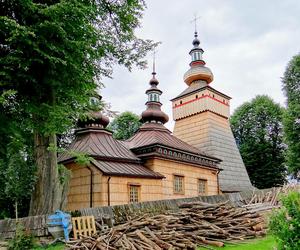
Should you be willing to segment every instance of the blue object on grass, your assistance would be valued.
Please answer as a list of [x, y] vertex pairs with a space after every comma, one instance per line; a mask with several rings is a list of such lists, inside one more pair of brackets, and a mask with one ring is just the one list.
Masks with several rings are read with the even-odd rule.
[[58, 237], [58, 233], [62, 230], [59, 229], [62, 228], [63, 229], [64, 237], [66, 241], [69, 241], [69, 232], [71, 228], [71, 215], [63, 212], [59, 210], [56, 210], [55, 213], [49, 216], [48, 219], [47, 226], [48, 224], [48, 230], [54, 237]]

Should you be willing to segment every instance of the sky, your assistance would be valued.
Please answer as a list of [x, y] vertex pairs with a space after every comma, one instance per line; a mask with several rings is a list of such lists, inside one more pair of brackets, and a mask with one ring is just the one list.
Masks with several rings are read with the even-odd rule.
[[[166, 125], [169, 129], [173, 130], [172, 108], [169, 100], [175, 97], [187, 87], [183, 80], [183, 75], [189, 68], [190, 57], [188, 53], [192, 47], [192, 43], [194, 32], [194, 25], [191, 21], [195, 14], [201, 17], [197, 23], [198, 37], [204, 50], [203, 58], [206, 62], [206, 66], [210, 68], [214, 75], [214, 80], [210, 85], [214, 88], [232, 97], [231, 104], [231, 113], [244, 102], [249, 101], [257, 95], [268, 95], [281, 105], [285, 105], [285, 100], [282, 90], [281, 78], [290, 59], [300, 51], [300, 0], [212, 0], [208, 1], [200, 0], [146, 0], [147, 8], [141, 21], [141, 27], [135, 32], [139, 37], [161, 42], [157, 49], [156, 58], [156, 76], [160, 83], [158, 87], [163, 91], [161, 98], [162, 110], [169, 115], [170, 120]], [[148, 68], [144, 70], [136, 69], [130, 72], [126, 69], [118, 66], [114, 67], [113, 79], [104, 79], [105, 88], [101, 90], [103, 100], [111, 104], [111, 109], [118, 112], [131, 111], [138, 114], [145, 110], [146, 97], [145, 93], [151, 78], [153, 56], [149, 53], [148, 58]]]

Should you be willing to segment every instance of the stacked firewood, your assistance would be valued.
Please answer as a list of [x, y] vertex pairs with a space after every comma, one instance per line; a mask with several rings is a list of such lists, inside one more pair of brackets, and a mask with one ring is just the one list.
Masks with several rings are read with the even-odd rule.
[[107, 249], [129, 249], [136, 250], [153, 249], [157, 250], [162, 249], [197, 249], [197, 246], [204, 246], [209, 249], [213, 246], [223, 246], [225, 242], [235, 240], [241, 240], [258, 236], [264, 235], [263, 220], [259, 214], [250, 211], [245, 208], [236, 208], [226, 203], [214, 204], [210, 204], [200, 202], [181, 204], [179, 211], [172, 211], [157, 215], [145, 215], [114, 227], [104, 232], [101, 232], [91, 237], [83, 237], [79, 240], [70, 242], [66, 245], [71, 249], [85, 249], [93, 250], [98, 249], [102, 250]]

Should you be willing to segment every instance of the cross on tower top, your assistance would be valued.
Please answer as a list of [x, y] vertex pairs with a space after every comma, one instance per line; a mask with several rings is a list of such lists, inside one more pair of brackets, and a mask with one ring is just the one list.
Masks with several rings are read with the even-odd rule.
[[156, 74], [155, 67], [155, 62], [157, 50], [155, 48], [153, 51], [153, 55], [152, 53], [153, 57], [153, 70], [152, 74]]
[[193, 23], [194, 21], [195, 29], [195, 34], [197, 31], [197, 22], [201, 17], [202, 16], [197, 16], [196, 12], [194, 15], [194, 19], [189, 22]]

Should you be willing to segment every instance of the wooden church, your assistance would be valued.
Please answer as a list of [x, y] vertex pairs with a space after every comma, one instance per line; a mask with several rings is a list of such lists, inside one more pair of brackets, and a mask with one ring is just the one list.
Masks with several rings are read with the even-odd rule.
[[[159, 83], [154, 68], [150, 82], [150, 88], [145, 91], [148, 96], [146, 104], [147, 108], [141, 115], [142, 126], [127, 142], [114, 139], [111, 132], [106, 129], [109, 119], [99, 112], [92, 113], [89, 120], [80, 122], [80, 128], [76, 130], [76, 137], [68, 150], [59, 156], [59, 163], [63, 164], [71, 171], [71, 175], [67, 206], [68, 211], [89, 207], [105, 206], [155, 200], [181, 198], [202, 195], [213, 195], [223, 192], [235, 192], [252, 188], [248, 175], [236, 145], [228, 122], [230, 97], [214, 89], [209, 85], [213, 79], [213, 75], [209, 68], [205, 67], [205, 63], [202, 58], [203, 50], [199, 47], [200, 43], [195, 32], [194, 46], [190, 52], [192, 61], [184, 79], [189, 87], [173, 99], [173, 118], [175, 122], [174, 134], [163, 125], [170, 119], [161, 109], [160, 96], [163, 92], [157, 87]], [[70, 152], [84, 153], [90, 157], [90, 165], [81, 165], [75, 162], [75, 158]]]

